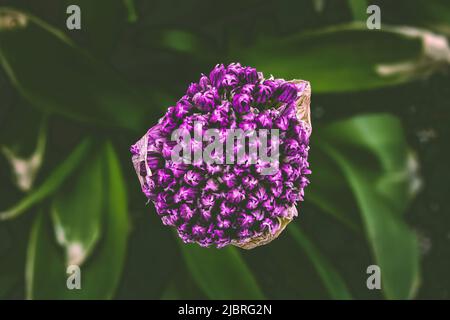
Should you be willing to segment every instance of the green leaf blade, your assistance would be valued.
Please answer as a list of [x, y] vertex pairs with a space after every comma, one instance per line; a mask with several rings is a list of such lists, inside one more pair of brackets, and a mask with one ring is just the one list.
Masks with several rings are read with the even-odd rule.
[[[357, 117], [332, 124], [320, 132], [321, 144], [317, 146], [339, 165], [354, 194], [359, 207], [369, 243], [382, 274], [382, 289], [385, 296], [390, 299], [408, 299], [413, 297], [416, 292], [419, 281], [419, 254], [416, 236], [401, 219], [401, 212], [406, 206], [410, 197], [388, 195], [377, 187], [385, 177], [405, 172], [406, 168], [406, 156], [395, 155], [396, 148], [399, 153], [405, 152], [406, 148], [400, 141], [404, 141], [398, 121], [390, 115], [376, 114]], [[409, 176], [403, 173], [401, 180], [397, 181], [396, 189], [407, 189]], [[407, 194], [406, 190], [397, 194]]]
[[63, 253], [56, 240], [52, 235], [54, 235], [52, 222], [49, 215], [44, 211], [37, 216], [33, 225], [31, 238], [29, 242], [26, 271], [27, 297], [31, 299], [109, 299], [113, 298], [120, 280], [126, 253], [129, 228], [129, 222], [127, 204], [127, 197], [123, 177], [117, 156], [112, 145], [108, 142], [102, 149], [102, 159], [105, 166], [105, 179], [103, 179], [105, 191], [106, 205], [102, 214], [104, 221], [103, 233], [101, 238], [92, 254], [84, 264], [80, 266], [81, 274], [81, 289], [68, 290], [66, 283], [68, 276], [66, 272], [67, 264]]
[[187, 266], [197, 284], [205, 293], [211, 299], [264, 299], [264, 296], [259, 287], [251, 271], [245, 263], [237, 249], [233, 247], [228, 247], [219, 250], [211, 248], [209, 249], [203, 248], [196, 245], [191, 245], [181, 244], [181, 250], [185, 259]]
[[262, 43], [245, 49], [240, 48], [231, 53], [231, 60], [238, 60], [245, 64], [252, 65], [266, 74], [272, 74], [277, 77], [288, 79], [304, 79], [310, 81], [314, 93], [349, 92], [367, 90], [396, 85], [415, 80], [427, 74], [441, 69], [450, 62], [450, 49], [446, 49], [446, 58], [428, 55], [436, 48], [423, 49], [433, 41], [427, 41], [436, 35], [412, 28], [400, 28], [384, 26], [382, 30], [368, 30], [364, 23], [354, 23], [346, 25], [342, 25], [311, 32], [302, 33], [283, 39], [266, 40]]
[[[66, 116], [74, 120], [107, 126], [119, 127], [135, 131], [144, 127], [145, 111], [145, 105], [142, 97], [129, 85], [105, 64], [92, 58], [88, 53], [79, 48], [64, 33], [35, 17], [13, 9], [0, 7], [1, 14], [19, 19], [24, 23], [16, 28], [0, 30], [0, 61], [10, 79], [20, 93], [33, 105], [42, 110]], [[122, 116], [125, 109], [128, 116]], [[39, 42], [39, 47], [33, 44]]]
[[330, 262], [325, 259], [314, 245], [300, 229], [297, 225], [290, 225], [288, 229], [291, 235], [308, 256], [313, 264], [330, 295], [332, 299], [345, 300], [352, 299], [352, 296], [343, 279], [330, 263]]
[[87, 159], [70, 184], [61, 190], [54, 199], [51, 209], [51, 213], [57, 240], [66, 249], [68, 264], [74, 264], [81, 265], [90, 254], [95, 246], [100, 237], [102, 225], [102, 213], [104, 210], [104, 195], [103, 197], [104, 179], [102, 168], [103, 164], [101, 155], [97, 153]]
[[25, 197], [18, 203], [14, 206], [4, 211], [0, 212], [0, 221], [14, 218], [20, 215], [37, 203], [38, 203], [49, 196], [57, 190], [61, 185], [72, 173], [76, 168], [80, 162], [88, 152], [92, 143], [90, 139], [86, 139], [78, 145], [72, 153], [68, 156], [66, 160], [55, 169], [43, 183], [42, 185], [38, 187]]

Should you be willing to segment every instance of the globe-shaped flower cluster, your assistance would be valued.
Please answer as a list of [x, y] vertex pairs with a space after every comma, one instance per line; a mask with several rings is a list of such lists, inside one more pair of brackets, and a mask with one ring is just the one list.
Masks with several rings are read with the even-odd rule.
[[[308, 162], [309, 128], [296, 115], [296, 104], [305, 87], [304, 83], [271, 78], [265, 79], [255, 68], [242, 66], [237, 62], [227, 66], [217, 65], [208, 75], [202, 75], [198, 83], [191, 83], [185, 95], [173, 106], [169, 107], [164, 116], [145, 135], [145, 146], [137, 143], [130, 148], [134, 158], [141, 154], [137, 167], [144, 195], [154, 203], [157, 213], [164, 224], [175, 227], [184, 243], [194, 242], [206, 247], [212, 245], [218, 247], [246, 242], [267, 233], [274, 234], [281, 228], [279, 219], [288, 216], [290, 209], [303, 199], [304, 189], [309, 183], [307, 176], [310, 172]], [[270, 164], [247, 153], [240, 163], [226, 164], [225, 153], [216, 157], [216, 164], [203, 161], [173, 161], [172, 152], [177, 142], [170, 139], [174, 130], [180, 129], [194, 136], [196, 130], [201, 130], [200, 134], [211, 128], [217, 129], [220, 134], [220, 141], [225, 142], [231, 129], [253, 130], [264, 129], [279, 129], [279, 155], [275, 163], [276, 167], [272, 174], [266, 174], [262, 171]], [[192, 139], [187, 148], [193, 153], [205, 146]], [[275, 150], [269, 134], [267, 145], [269, 154]], [[201, 129], [196, 128], [195, 123], [201, 124]], [[254, 143], [261, 144], [258, 137]]]

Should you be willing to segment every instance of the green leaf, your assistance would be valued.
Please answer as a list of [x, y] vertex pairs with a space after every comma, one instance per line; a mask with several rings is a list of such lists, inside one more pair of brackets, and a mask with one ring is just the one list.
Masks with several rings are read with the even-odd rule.
[[[117, 156], [111, 144], [107, 143], [102, 151], [105, 168], [105, 175], [103, 180], [105, 191], [105, 207], [103, 213], [104, 224], [103, 228], [104, 232], [93, 253], [81, 267], [81, 290], [69, 290], [66, 286], [67, 279], [65, 257], [54, 236], [53, 228], [50, 217], [46, 212], [42, 212], [36, 217], [29, 242], [26, 271], [27, 297], [31, 299], [109, 299], [113, 297], [121, 276], [126, 250], [127, 239], [129, 230], [129, 223], [127, 211], [127, 199], [124, 181]], [[87, 206], [85, 210], [90, 211]]]
[[134, 0], [123, 0], [123, 1], [128, 13], [128, 20], [130, 23], [134, 23], [138, 20], [138, 16]]
[[[339, 165], [356, 198], [368, 238], [376, 260], [381, 269], [382, 275], [382, 290], [386, 297], [392, 299], [404, 299], [413, 297], [417, 288], [419, 279], [419, 256], [417, 240], [414, 234], [401, 219], [401, 214], [412, 194], [408, 192], [410, 179], [408, 168], [406, 147], [400, 123], [396, 118], [389, 115], [366, 115], [335, 123], [317, 132], [321, 143], [316, 145]], [[388, 177], [398, 177], [395, 179], [385, 179]]]
[[30, 225], [28, 217], [26, 219], [14, 220], [7, 222], [0, 223], [0, 299], [8, 299], [15, 298], [20, 299], [22, 296], [20, 292], [23, 285], [23, 279], [25, 260], [25, 255], [30, 228]]
[[[35, 179], [43, 161], [46, 145], [47, 136], [46, 121], [45, 116], [38, 131], [36, 145], [33, 152], [25, 157], [20, 155], [11, 148], [6, 145], [0, 145], [0, 150], [8, 161], [10, 163], [17, 187], [22, 191], [26, 192], [30, 190], [33, 186]], [[36, 133], [34, 133], [35, 137]]]
[[[382, 10], [382, 19], [390, 23], [400, 25], [411, 25], [424, 27], [444, 34], [448, 36], [450, 35], [450, 27], [449, 23], [450, 19], [450, 4], [448, 0], [436, 0], [432, 1], [412, 0], [398, 0], [394, 2], [385, 1], [385, 2], [381, 4]], [[407, 6], [409, 10], [398, 10], [398, 8], [404, 8]]]
[[410, 28], [397, 28], [386, 26], [381, 30], [368, 30], [365, 24], [354, 23], [296, 35], [287, 38], [270, 40], [266, 39], [261, 44], [245, 49], [237, 48], [231, 55], [231, 60], [237, 60], [254, 66], [266, 74], [287, 79], [304, 79], [310, 81], [313, 89], [313, 93], [352, 91], [364, 90], [394, 85], [414, 80], [445, 68], [450, 62], [450, 51], [446, 39], [424, 31]]
[[330, 295], [334, 299], [352, 299], [351, 295], [343, 279], [330, 263], [321, 254], [315, 246], [300, 229], [298, 226], [291, 224], [288, 228], [289, 232], [299, 245], [305, 252], [310, 259], [318, 273]]
[[363, 0], [347, 0], [349, 6], [351, 10], [354, 20], [359, 21], [365, 21], [368, 17], [367, 13], [366, 12], [368, 6], [367, 1]]
[[[315, 205], [325, 212], [331, 215], [346, 226], [351, 230], [358, 233], [362, 231], [358, 208], [355, 202], [355, 198], [349, 185], [341, 182], [346, 180], [338, 165], [323, 152], [318, 148], [312, 147], [309, 156], [309, 161], [313, 175], [311, 178], [312, 183], [308, 186], [307, 193], [308, 201]], [[319, 141], [314, 133], [311, 138], [311, 143], [314, 147]], [[321, 130], [320, 126], [317, 126], [315, 130]], [[340, 193], [335, 191], [340, 189]]]
[[132, 130], [138, 130], [144, 128], [145, 110], [145, 104], [141, 97], [106, 64], [96, 60], [75, 45], [64, 33], [35, 17], [16, 10], [0, 7], [0, 19], [15, 21], [17, 23], [0, 23], [0, 62], [15, 87], [32, 105], [40, 109], [66, 116], [76, 120], [98, 124], [126, 128]]
[[90, 149], [91, 141], [90, 139], [86, 139], [75, 148], [75, 149], [64, 162], [57, 167], [40, 186], [27, 195], [18, 203], [12, 207], [4, 211], [0, 212], [0, 221], [14, 218], [23, 213], [34, 205], [43, 200], [55, 192], [72, 172], [73, 172]]
[[251, 271], [245, 263], [237, 249], [233, 247], [227, 247], [223, 249], [203, 248], [197, 245], [187, 245], [180, 242], [181, 250], [185, 259], [188, 268], [192, 276], [197, 284], [210, 299], [264, 299], [264, 296], [259, 287]]
[[103, 193], [104, 184], [102, 170], [104, 162], [99, 152], [85, 161], [83, 166], [69, 184], [60, 190], [54, 199], [51, 209], [51, 213], [58, 243], [66, 249], [67, 263], [70, 265], [74, 264], [81, 265], [92, 251], [95, 245], [100, 237], [102, 220], [102, 212], [104, 208], [104, 198]]
[[157, 214], [154, 208], [147, 206], [145, 211], [134, 215], [132, 232], [128, 241], [128, 247], [125, 267], [118, 291], [115, 298], [120, 300], [137, 299], [144, 297], [147, 299], [159, 299], [168, 282], [173, 281], [175, 275], [180, 275], [176, 270], [178, 266], [183, 265], [182, 258], [177, 249], [175, 240], [171, 234], [165, 228], [161, 228], [160, 218]]

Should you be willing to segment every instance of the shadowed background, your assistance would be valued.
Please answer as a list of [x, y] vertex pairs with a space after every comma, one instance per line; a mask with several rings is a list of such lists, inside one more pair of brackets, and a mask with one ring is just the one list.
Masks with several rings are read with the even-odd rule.
[[[450, 51], [447, 40], [450, 35], [450, 5], [443, 1], [366, 1], [362, 0], [230, 1], [219, 3], [201, 0], [184, 1], [104, 0], [55, 1], [0, 0], [0, 299], [315, 299], [449, 299], [450, 242], [448, 146], [450, 111]], [[280, 237], [268, 245], [247, 251], [232, 247], [219, 250], [183, 244], [172, 230], [162, 225], [151, 203], [147, 205], [131, 163], [129, 148], [160, 116], [184, 94], [188, 84], [211, 70], [215, 64], [237, 61], [277, 77], [311, 80], [312, 92], [311, 185], [305, 190], [305, 201], [299, 204], [299, 216]], [[81, 30], [66, 30], [66, 7], [72, 3], [81, 7]], [[80, 264], [82, 290], [66, 289], [66, 265]], [[367, 290], [367, 266], [375, 264], [381, 266], [382, 290]], [[381, 10], [381, 30], [368, 30], [366, 24], [368, 4], [377, 4]]]

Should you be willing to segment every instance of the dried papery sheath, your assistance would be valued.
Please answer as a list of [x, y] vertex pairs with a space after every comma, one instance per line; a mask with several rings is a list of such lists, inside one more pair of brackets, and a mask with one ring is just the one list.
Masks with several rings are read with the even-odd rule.
[[311, 133], [310, 106], [311, 87], [308, 81], [266, 78], [254, 68], [242, 66], [237, 62], [227, 66], [218, 65], [207, 75], [202, 75], [199, 82], [190, 84], [184, 96], [173, 106], [169, 107], [164, 116], [136, 143], [131, 147], [132, 160], [144, 194], [153, 203], [164, 225], [175, 227], [179, 236], [186, 243], [197, 243], [204, 247], [213, 246], [220, 248], [230, 244], [249, 249], [268, 243], [277, 237], [297, 214], [298, 205], [303, 199], [305, 187], [310, 183], [307, 177], [310, 173], [308, 161], [309, 139]]

